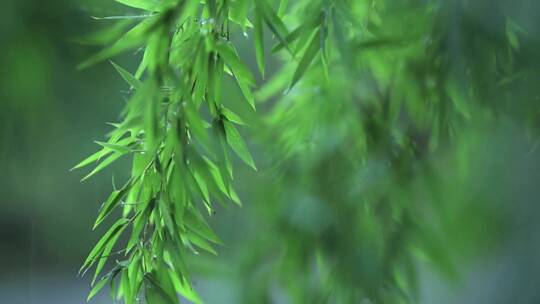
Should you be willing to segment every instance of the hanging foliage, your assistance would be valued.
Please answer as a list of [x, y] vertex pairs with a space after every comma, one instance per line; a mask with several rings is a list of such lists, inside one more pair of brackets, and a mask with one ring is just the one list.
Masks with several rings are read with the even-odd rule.
[[[463, 130], [473, 122], [503, 115], [508, 101], [497, 97], [520, 78], [518, 55], [520, 28], [491, 1], [348, 1], [328, 0], [302, 1], [240, 0], [115, 0], [141, 14], [122, 17], [102, 35], [109, 45], [79, 66], [85, 68], [131, 50], [141, 50], [144, 54], [137, 70], [133, 73], [111, 62], [129, 87], [130, 96], [119, 122], [114, 124], [106, 142], [97, 142], [101, 149], [74, 167], [95, 166], [83, 179], [87, 179], [124, 156], [132, 159], [131, 177], [103, 203], [94, 226], [114, 222], [95, 246], [81, 268], [83, 273], [95, 266], [91, 298], [110, 282], [113, 296], [127, 303], [179, 303], [178, 294], [194, 303], [202, 302], [192, 285], [185, 259], [188, 251], [215, 254], [222, 243], [206, 222], [217, 203], [242, 205], [233, 185], [235, 157], [256, 171], [258, 167], [241, 132], [250, 129], [281, 177], [265, 185], [277, 190], [288, 186], [317, 198], [309, 206], [318, 222], [302, 222], [278, 215], [268, 217], [281, 225], [270, 242], [286, 249], [274, 264], [279, 280], [295, 303], [321, 303], [332, 299], [338, 303], [359, 303], [367, 298], [374, 303], [401, 303], [417, 301], [417, 277], [414, 260], [419, 254], [429, 259], [450, 276], [454, 265], [446, 255], [434, 216], [440, 209], [426, 203], [431, 195], [418, 191], [419, 183], [428, 182], [433, 175], [432, 161], [442, 147], [458, 143]], [[233, 79], [244, 99], [242, 113], [253, 112], [263, 104], [265, 110], [252, 128], [228, 106], [221, 86], [224, 80]], [[247, 52], [253, 53], [257, 74], [240, 53], [238, 38], [248, 34], [253, 45]], [[491, 13], [494, 29], [483, 29], [470, 14], [484, 9]], [[245, 303], [258, 303], [269, 297], [270, 279], [265, 290], [254, 290]], [[277, 209], [286, 209], [294, 194], [273, 198]], [[281, 59], [277, 73], [267, 66], [270, 59]], [[103, 273], [107, 260], [117, 261], [113, 268]], [[112, 220], [117, 209], [122, 209], [120, 218]]]

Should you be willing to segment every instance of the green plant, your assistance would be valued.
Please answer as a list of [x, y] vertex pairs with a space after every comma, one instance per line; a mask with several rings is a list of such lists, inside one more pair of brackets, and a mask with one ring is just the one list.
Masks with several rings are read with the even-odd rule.
[[[118, 25], [100, 35], [111, 45], [82, 64], [83, 68], [135, 48], [142, 48], [145, 56], [134, 75], [112, 63], [130, 87], [131, 95], [120, 122], [114, 125], [107, 142], [98, 142], [102, 149], [74, 167], [79, 168], [98, 162], [97, 166], [83, 179], [89, 178], [122, 156], [133, 156], [131, 178], [108, 198], [101, 208], [95, 226], [101, 224], [115, 208], [122, 208], [122, 217], [115, 222], [92, 251], [81, 270], [97, 265], [90, 299], [108, 282], [114, 283], [113, 294], [131, 304], [143, 293], [147, 303], [177, 303], [177, 293], [195, 303], [202, 302], [192, 286], [185, 261], [186, 250], [216, 253], [212, 245], [222, 243], [207, 224], [203, 213], [212, 214], [212, 201], [241, 203], [233, 185], [233, 153], [255, 170], [255, 163], [237, 128], [248, 124], [228, 107], [222, 92], [222, 79], [232, 76], [245, 100], [243, 113], [260, 103], [271, 110], [255, 118], [252, 129], [267, 158], [278, 167], [278, 179], [266, 180], [268, 189], [281, 189], [295, 183], [295, 191], [280, 197], [269, 196], [277, 210], [285, 210], [297, 191], [315, 199], [309, 202], [310, 218], [291, 219], [278, 212], [264, 215], [263, 221], [283, 223], [283, 229], [272, 231], [271, 243], [288, 248], [275, 263], [278, 277], [296, 303], [335, 301], [352, 304], [367, 298], [376, 303], [413, 302], [417, 300], [415, 257], [424, 255], [447, 274], [455, 272], [444, 243], [444, 207], [437, 158], [449, 159], [466, 169], [452, 173], [456, 183], [466, 181], [468, 161], [460, 157], [470, 142], [474, 127], [523, 113], [505, 112], [509, 100], [501, 96], [530, 70], [518, 60], [520, 27], [502, 12], [501, 4], [492, 5], [490, 1], [334, 1], [206, 0], [116, 0], [121, 3], [144, 12], [140, 15], [119, 17]], [[260, 75], [264, 75], [268, 54], [282, 58], [281, 68], [254, 93], [258, 81], [238, 53], [234, 37], [249, 32]], [[266, 278], [245, 300], [251, 304], [268, 298], [270, 279]], [[489, 11], [493, 28], [487, 31], [475, 23], [476, 11]], [[108, 274], [99, 276], [110, 255], [124, 256]], [[115, 244], [129, 227], [132, 231], [124, 248], [115, 252]], [[254, 253], [246, 268], [249, 273], [265, 253]], [[253, 247], [270, 245], [256, 242]]]

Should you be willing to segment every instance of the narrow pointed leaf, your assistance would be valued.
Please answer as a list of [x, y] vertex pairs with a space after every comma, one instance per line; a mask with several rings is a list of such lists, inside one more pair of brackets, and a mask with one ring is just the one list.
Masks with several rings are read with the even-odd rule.
[[225, 117], [228, 121], [241, 125], [247, 126], [247, 125], [243, 120], [243, 119], [229, 109], [225, 107], [221, 107], [221, 112]]
[[104, 248], [115, 234], [126, 225], [129, 221], [125, 218], [121, 218], [110, 227], [109, 229], [102, 237], [94, 247], [83, 264], [80, 271], [81, 271], [91, 266], [100, 253], [102, 252]]
[[292, 82], [289, 88], [292, 88], [300, 79], [304, 74], [309, 67], [311, 63], [318, 53], [320, 49], [320, 31], [317, 31], [313, 37], [298, 66], [294, 73]]
[[81, 181], [84, 181], [91, 177], [102, 170], [108, 166], [123, 155], [125, 155], [124, 154], [116, 152], [108, 157], [97, 165], [91, 172], [81, 179]]
[[225, 130], [226, 135], [226, 139], [228, 143], [232, 149], [244, 162], [255, 170], [257, 170], [253, 159], [244, 141], [239, 133], [234, 126], [230, 122], [224, 121], [223, 123]]
[[87, 298], [87, 302], [89, 302], [96, 294], [100, 292], [109, 280], [108, 281], [108, 277], [103, 277], [98, 283], [94, 285], [89, 294]]
[[288, 31], [285, 25], [273, 9], [271, 5], [265, 0], [257, 0], [256, 3], [257, 7], [256, 7], [259, 12], [263, 17], [266, 23], [270, 29], [279, 40], [290, 50], [290, 49], [285, 41], [285, 37], [288, 35]]
[[223, 58], [225, 62], [232, 70], [235, 76], [240, 82], [244, 82], [252, 86], [256, 85], [255, 77], [253, 75], [246, 65], [240, 60], [234, 48], [231, 43], [218, 43], [216, 46], [219, 55]]
[[264, 41], [264, 34], [261, 17], [259, 12], [257, 11], [255, 14], [254, 40], [255, 46], [255, 51], [257, 63], [261, 74], [264, 79], [265, 72], [265, 64]]
[[293, 42], [303, 35], [309, 35], [316, 27], [320, 26], [323, 16], [319, 14], [318, 16], [309, 20], [305, 22], [299, 26], [285, 37], [283, 43], [281, 41], [272, 48], [271, 52], [276, 52], [278, 51], [287, 45], [291, 44]]
[[150, 12], [159, 11], [160, 6], [160, 2], [153, 0], [114, 0], [117, 2], [133, 8], [135, 8], [145, 10]]
[[138, 89], [140, 88], [142, 84], [140, 80], [139, 80], [133, 75], [123, 68], [112, 61], [111, 62], [111, 63], [116, 70], [120, 75], [131, 87], [131, 88]]
[[144, 20], [134, 27], [118, 40], [111, 46], [104, 49], [88, 59], [82, 63], [78, 65], [78, 69], [84, 69], [88, 67], [112, 57], [121, 53], [129, 49], [135, 48], [143, 43], [147, 35], [155, 25], [157, 19], [151, 17]]
[[73, 170], [77, 169], [82, 168], [94, 162], [96, 162], [103, 157], [112, 152], [113, 152], [113, 150], [107, 149], [103, 149], [88, 157], [76, 165], [72, 168], [69, 170]]
[[112, 151], [123, 154], [127, 154], [127, 153], [131, 152], [131, 149], [130, 148], [126, 146], [121, 144], [117, 144], [109, 143], [105, 142], [95, 141], [95, 143], [103, 147], [111, 150]]
[[94, 229], [107, 217], [118, 204], [126, 195], [130, 189], [131, 188], [131, 184], [129, 181], [123, 188], [119, 190], [113, 191], [105, 203], [104, 203], [102, 208], [97, 218], [93, 228]]

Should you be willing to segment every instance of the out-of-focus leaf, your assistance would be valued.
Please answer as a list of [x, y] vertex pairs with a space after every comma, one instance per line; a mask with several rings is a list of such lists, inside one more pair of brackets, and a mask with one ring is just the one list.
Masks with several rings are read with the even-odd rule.
[[288, 0], [281, 0], [278, 9], [278, 13], [277, 13], [279, 17], [283, 17], [288, 6]]
[[261, 74], [264, 79], [265, 72], [265, 63], [264, 40], [264, 34], [261, 17], [259, 11], [255, 11], [255, 19], [254, 37], [255, 51], [257, 63]]
[[78, 65], [78, 69], [84, 69], [95, 64], [110, 58], [121, 53], [125, 51], [136, 47], [144, 43], [145, 39], [155, 25], [158, 20], [154, 17], [150, 17], [144, 20], [134, 27], [118, 40], [111, 46], [104, 49], [88, 59], [82, 63]]
[[285, 25], [273, 9], [271, 5], [265, 0], [256, 0], [256, 7], [258, 11], [263, 17], [266, 23], [270, 29], [279, 40], [289, 49], [287, 43], [285, 42], [285, 38], [288, 34], [288, 31]]
[[150, 0], [113, 0], [115, 1], [130, 7], [145, 10], [151, 12], [153, 12], [160, 11], [161, 5], [160, 7], [161, 2], [160, 1]]
[[290, 88], [294, 87], [294, 86], [302, 77], [319, 51], [320, 49], [320, 31], [317, 31], [313, 37], [301, 60], [300, 61], [298, 66], [294, 73], [292, 82]]
[[320, 15], [308, 20], [299, 26], [284, 38], [284, 41], [280, 42], [273, 47], [271, 51], [276, 52], [280, 50], [285, 46], [290, 44], [300, 37], [305, 35], [309, 35], [316, 28], [321, 24], [323, 17], [321, 13]]

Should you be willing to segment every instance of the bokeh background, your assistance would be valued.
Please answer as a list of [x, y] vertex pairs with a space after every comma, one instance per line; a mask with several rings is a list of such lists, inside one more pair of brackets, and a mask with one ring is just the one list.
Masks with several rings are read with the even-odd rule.
[[[0, 303], [83, 303], [90, 288], [88, 279], [77, 277], [77, 270], [102, 231], [92, 232], [91, 227], [101, 202], [110, 192], [112, 175], [122, 179], [127, 163], [120, 162], [111, 169], [84, 183], [79, 182], [82, 172], [69, 172], [72, 166], [96, 149], [92, 141], [103, 139], [108, 130], [106, 122], [116, 121], [125, 101], [125, 84], [107, 62], [79, 72], [75, 66], [96, 51], [97, 47], [81, 44], [78, 37], [107, 24], [89, 17], [109, 15], [119, 8], [105, 0], [56, 0], [46, 1], [24, 0], [7, 0], [0, 4]], [[455, 252], [458, 276], [450, 278], [428, 264], [420, 264], [421, 303], [540, 303], [537, 275], [540, 271], [540, 231], [539, 210], [540, 155], [535, 138], [522, 129], [521, 122], [508, 119], [495, 128], [480, 128], [471, 137], [470, 149], [465, 152], [473, 165], [467, 169], [472, 172], [467, 180], [453, 183], [453, 163], [441, 157], [440, 168], [448, 171], [446, 184], [455, 184], [446, 190], [444, 200], [459, 201], [459, 212], [448, 211], [449, 226], [455, 228], [447, 237], [447, 250]], [[244, 208], [219, 209], [210, 222], [227, 245], [219, 248], [220, 256], [194, 259], [195, 286], [209, 303], [236, 303], [243, 286], [244, 273], [235, 268], [246, 259], [246, 252], [255, 251], [253, 240], [264, 239], [266, 229], [274, 229], [268, 219], [256, 216], [273, 210], [268, 198], [273, 196], [259, 186], [273, 177], [241, 169], [238, 175], [240, 195], [244, 198]], [[528, 31], [532, 42], [538, 43], [540, 25], [537, 16], [539, 6], [532, 1], [517, 1], [512, 10]], [[134, 67], [136, 63], [133, 55], [117, 59], [125, 66]], [[92, 303], [112, 303], [106, 293], [95, 298]], [[275, 303], [287, 303], [276, 290]], [[468, 212], [462, 212], [469, 202]]]

